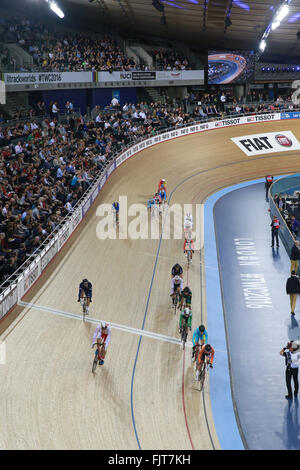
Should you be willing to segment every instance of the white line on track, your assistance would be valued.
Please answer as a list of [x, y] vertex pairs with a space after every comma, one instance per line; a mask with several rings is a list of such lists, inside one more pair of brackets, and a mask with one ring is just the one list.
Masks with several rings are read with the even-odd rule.
[[[138, 329], [124, 325], [108, 322], [113, 329], [124, 331], [135, 334], [140, 335], [154, 339], [171, 343], [181, 345], [181, 339], [175, 338], [160, 334], [151, 332], [144, 330]], [[17, 303], [21, 306], [34, 309], [43, 311], [67, 318], [70, 318], [82, 321], [82, 315], [67, 312], [49, 307], [31, 303], [27, 302], [20, 301]], [[86, 317], [85, 321], [90, 323], [94, 323], [99, 324], [100, 320], [99, 319], [91, 318]], [[187, 341], [185, 346], [192, 347], [192, 343]]]

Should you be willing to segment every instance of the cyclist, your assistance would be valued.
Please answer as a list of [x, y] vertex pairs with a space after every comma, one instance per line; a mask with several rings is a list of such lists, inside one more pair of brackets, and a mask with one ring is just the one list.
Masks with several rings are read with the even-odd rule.
[[161, 179], [159, 183], [158, 189], [158, 193], [162, 188], [162, 186], [165, 190], [166, 192], [166, 181], [165, 179]]
[[179, 333], [181, 333], [181, 329], [183, 317], [185, 317], [187, 320], [187, 325], [191, 332], [192, 318], [192, 313], [191, 309], [186, 307], [186, 308], [181, 311], [179, 321]]
[[120, 202], [117, 201], [113, 202], [112, 207], [112, 208], [116, 215], [116, 221], [118, 224], [119, 218], [119, 203]]
[[180, 308], [183, 308], [183, 304], [185, 304], [185, 307], [187, 307], [191, 308], [192, 294], [192, 292], [188, 286], [187, 286], [182, 290], [180, 298]]
[[177, 275], [179, 275], [181, 278], [183, 274], [183, 270], [181, 266], [177, 263], [172, 267], [171, 274], [172, 278]]
[[192, 350], [192, 358], [194, 358], [195, 352], [195, 350], [198, 344], [200, 344], [201, 348], [204, 344], [206, 344], [208, 339], [208, 335], [204, 325], [200, 325], [199, 327], [194, 330], [192, 340], [193, 347]]
[[102, 339], [104, 346], [104, 350], [102, 353], [102, 357], [100, 361], [99, 359], [99, 365], [103, 365], [104, 364], [104, 360], [110, 340], [111, 334], [111, 326], [104, 321], [101, 321], [99, 325], [97, 327], [94, 333], [93, 337], [93, 341], [92, 348], [93, 348], [95, 344], [101, 344], [101, 339]]
[[167, 195], [166, 196], [166, 191], [164, 187], [161, 187], [160, 192], [159, 190], [159, 194], [163, 203], [167, 202], [166, 201]]
[[155, 193], [154, 197], [155, 203], [160, 205], [161, 203], [161, 197], [158, 191], [157, 193]]
[[193, 218], [192, 214], [188, 213], [185, 215], [184, 222], [184, 226], [186, 226], [187, 224], [187, 226], [192, 228], [193, 226]]
[[174, 305], [175, 298], [176, 292], [179, 292], [180, 295], [183, 286], [183, 282], [182, 278], [178, 275], [177, 275], [173, 277], [171, 283], [171, 290], [172, 304]]
[[209, 344], [204, 344], [206, 345], [203, 345], [198, 355], [197, 362], [197, 372], [196, 377], [198, 380], [198, 376], [204, 362], [208, 363], [211, 369], [212, 367], [213, 369], [214, 352], [214, 348]]
[[156, 202], [155, 201], [154, 197], [150, 199], [147, 201], [147, 208], [149, 211], [150, 212], [151, 212], [152, 206], [155, 205]]
[[188, 252], [190, 252], [190, 261], [192, 264], [192, 258], [194, 251], [194, 243], [192, 239], [186, 238], [184, 242], [184, 252], [188, 258]]
[[84, 296], [86, 296], [87, 302], [87, 310], [86, 312], [88, 315], [89, 311], [89, 306], [92, 301], [92, 286], [91, 282], [88, 281], [88, 279], [83, 279], [79, 286], [78, 300], [77, 301], [81, 303], [82, 306], [84, 301]]
[[190, 239], [192, 236], [193, 222], [193, 218], [191, 214], [189, 213], [188, 212], [185, 216], [184, 223], [184, 228], [185, 238], [186, 238]]

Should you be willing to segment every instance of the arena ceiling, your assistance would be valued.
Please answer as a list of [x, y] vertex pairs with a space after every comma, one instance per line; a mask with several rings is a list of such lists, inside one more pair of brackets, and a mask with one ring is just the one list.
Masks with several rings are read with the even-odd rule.
[[[152, 35], [189, 43], [199, 50], [219, 48], [228, 48], [257, 50], [261, 38], [265, 30], [272, 20], [275, 12], [284, 0], [164, 0], [160, 0], [165, 12], [158, 11], [153, 5], [151, 0], [61, 0], [73, 3], [84, 7], [86, 15], [100, 18], [118, 30], [128, 34], [132, 37], [136, 34]], [[297, 37], [297, 33], [300, 29], [300, 0], [291, 0], [289, 14], [282, 22], [280, 27], [270, 33], [268, 40], [268, 46], [264, 53], [266, 55], [280, 54], [284, 56], [295, 56], [300, 55], [300, 42]], [[164, 15], [167, 24], [162, 24], [161, 19]]]

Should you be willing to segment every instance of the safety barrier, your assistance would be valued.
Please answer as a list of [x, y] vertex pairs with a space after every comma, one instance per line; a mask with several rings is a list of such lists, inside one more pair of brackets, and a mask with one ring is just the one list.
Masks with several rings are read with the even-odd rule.
[[283, 194], [287, 191], [300, 188], [300, 174], [296, 175], [292, 175], [280, 178], [273, 183], [270, 188], [269, 195], [270, 216], [276, 215], [279, 219], [280, 223], [280, 238], [289, 256], [296, 240], [289, 229], [278, 207], [274, 201], [274, 194]]
[[223, 119], [215, 121], [201, 122], [175, 129], [164, 131], [160, 134], [148, 138], [122, 151], [108, 167], [96, 180], [81, 199], [79, 204], [75, 208], [73, 214], [69, 216], [59, 230], [52, 234], [48, 237], [49, 241], [41, 250], [32, 261], [16, 279], [4, 290], [0, 296], [0, 319], [8, 313], [28, 291], [33, 285], [53, 258], [61, 249], [70, 237], [76, 228], [85, 216], [92, 205], [113, 171], [129, 158], [141, 151], [154, 145], [176, 138], [209, 130], [251, 123], [277, 121], [281, 119], [281, 113], [268, 113], [270, 114], [247, 115], [229, 119]]

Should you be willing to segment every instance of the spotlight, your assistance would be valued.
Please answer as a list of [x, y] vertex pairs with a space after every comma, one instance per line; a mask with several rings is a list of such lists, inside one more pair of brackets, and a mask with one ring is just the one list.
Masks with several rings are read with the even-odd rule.
[[63, 12], [55, 2], [51, 0], [50, 2], [49, 0], [49, 6], [52, 11], [58, 16], [60, 17], [58, 18], [64, 18], [64, 14]]
[[263, 52], [266, 46], [266, 42], [265, 40], [261, 40], [259, 47], [259, 49]]

